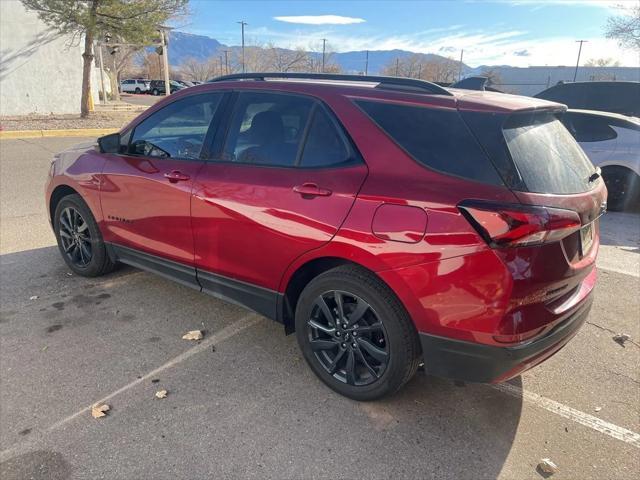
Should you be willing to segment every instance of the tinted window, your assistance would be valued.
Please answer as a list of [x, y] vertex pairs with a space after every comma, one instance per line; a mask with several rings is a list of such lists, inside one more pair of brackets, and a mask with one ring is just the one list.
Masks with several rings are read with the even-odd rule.
[[324, 109], [320, 107], [316, 107], [313, 114], [304, 147], [300, 163], [301, 167], [311, 167], [332, 166], [346, 164], [355, 161], [354, 155], [352, 155], [344, 137], [338, 132], [337, 127]]
[[551, 113], [513, 115], [506, 123], [503, 131], [509, 152], [528, 190], [532, 192], [558, 194], [568, 194], [588, 191], [596, 183], [589, 183], [589, 178], [595, 169], [585, 154], [561, 122]]
[[597, 110], [635, 116], [640, 116], [640, 82], [577, 82], [576, 83], [558, 84], [535, 95], [536, 97], [565, 104], [570, 108], [579, 109]]
[[372, 119], [380, 127], [399, 145], [421, 164], [438, 171], [486, 183], [498, 184], [502, 183], [495, 169], [475, 140], [456, 110], [444, 110], [387, 103], [363, 101], [356, 102]]
[[163, 158], [198, 159], [203, 145], [206, 134], [223, 94], [207, 94], [187, 97], [174, 102], [148, 117], [135, 127], [129, 147], [129, 153], [134, 154]]
[[592, 115], [568, 112], [563, 117], [562, 121], [565, 126], [578, 142], [597, 142], [611, 140], [617, 137], [616, 131], [610, 126], [607, 118], [600, 117], [596, 115]]
[[280, 166], [294, 166], [309, 114], [314, 102], [310, 99], [300, 96], [281, 94], [245, 92], [239, 94], [232, 118], [223, 154], [223, 160], [245, 163]]

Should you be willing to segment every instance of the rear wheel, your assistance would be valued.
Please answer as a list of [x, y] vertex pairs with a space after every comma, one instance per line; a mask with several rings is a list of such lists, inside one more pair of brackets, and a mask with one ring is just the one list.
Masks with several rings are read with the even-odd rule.
[[111, 272], [116, 266], [109, 256], [97, 224], [90, 210], [80, 195], [75, 194], [64, 197], [57, 205], [54, 216], [54, 229], [59, 249], [67, 265], [76, 273], [83, 276], [92, 277], [99, 276]]
[[136, 87], [135, 92], [135, 94], [139, 94], [141, 93], [141, 89], [138, 87]]
[[304, 357], [316, 375], [331, 388], [341, 394], [356, 400], [373, 400], [395, 392], [403, 386], [416, 372], [420, 359], [420, 347], [418, 337], [412, 322], [402, 305], [388, 287], [367, 270], [353, 266], [343, 266], [331, 270], [320, 275], [310, 282], [301, 294], [296, 310], [296, 336]]
[[621, 211], [640, 208], [640, 177], [632, 171], [623, 167], [612, 166], [603, 169], [602, 175], [608, 190], [608, 195], [607, 206], [610, 211]]
[[156, 88], [155, 87], [152, 91], [152, 95], [157, 96], [159, 95], [159, 90]]

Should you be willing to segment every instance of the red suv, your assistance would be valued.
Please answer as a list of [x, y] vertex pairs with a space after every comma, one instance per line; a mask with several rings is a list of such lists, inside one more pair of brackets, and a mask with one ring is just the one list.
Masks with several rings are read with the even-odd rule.
[[92, 277], [110, 272], [120, 262], [152, 271], [201, 291], [244, 306], [283, 324], [287, 333], [295, 332], [303, 355], [319, 378], [340, 394], [366, 401], [397, 391], [423, 362], [427, 373], [466, 381], [502, 382], [554, 355], [576, 333], [589, 312], [596, 275], [595, 262], [599, 244], [598, 219], [606, 207], [606, 188], [598, 173], [560, 121], [565, 106], [540, 100], [503, 94], [446, 89], [424, 81], [398, 78], [292, 74], [245, 74], [228, 76], [178, 92], [149, 109], [119, 133], [99, 138], [97, 146], [81, 146], [59, 154], [52, 164], [46, 194], [52, 225], [64, 260], [75, 273]]

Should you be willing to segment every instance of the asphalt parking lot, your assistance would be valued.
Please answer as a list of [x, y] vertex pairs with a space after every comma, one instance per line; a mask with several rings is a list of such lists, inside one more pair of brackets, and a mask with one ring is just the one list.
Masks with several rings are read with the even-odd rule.
[[[503, 386], [464, 385], [419, 374], [397, 396], [374, 403], [358, 403], [336, 395], [320, 383], [305, 365], [293, 336], [284, 336], [280, 326], [257, 315], [130, 267], [92, 280], [71, 275], [59, 255], [44, 212], [43, 185], [52, 153], [84, 140], [77, 138], [0, 140], [0, 479], [34, 478], [61, 479], [100, 478], [380, 478], [531, 479], [542, 478], [535, 468], [541, 458], [550, 458], [560, 467], [553, 479], [633, 479], [640, 467], [640, 214], [608, 214], [603, 218], [598, 291], [589, 321], [567, 347], [544, 364]], [[112, 407], [105, 418], [92, 419], [89, 406], [102, 399]], [[180, 338], [192, 329], [204, 329], [206, 338], [198, 344]], [[618, 331], [630, 334], [633, 341], [622, 346], [611, 339]], [[164, 400], [153, 397], [160, 388], [170, 392]]]

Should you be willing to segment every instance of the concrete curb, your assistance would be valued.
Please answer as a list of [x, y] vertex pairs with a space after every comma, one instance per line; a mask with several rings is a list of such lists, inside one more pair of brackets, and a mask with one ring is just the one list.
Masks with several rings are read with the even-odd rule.
[[120, 130], [117, 128], [91, 128], [87, 129], [68, 129], [46, 130], [26, 130], [4, 131], [0, 131], [0, 139], [16, 139], [33, 138], [56, 137], [95, 137], [117, 132]]

